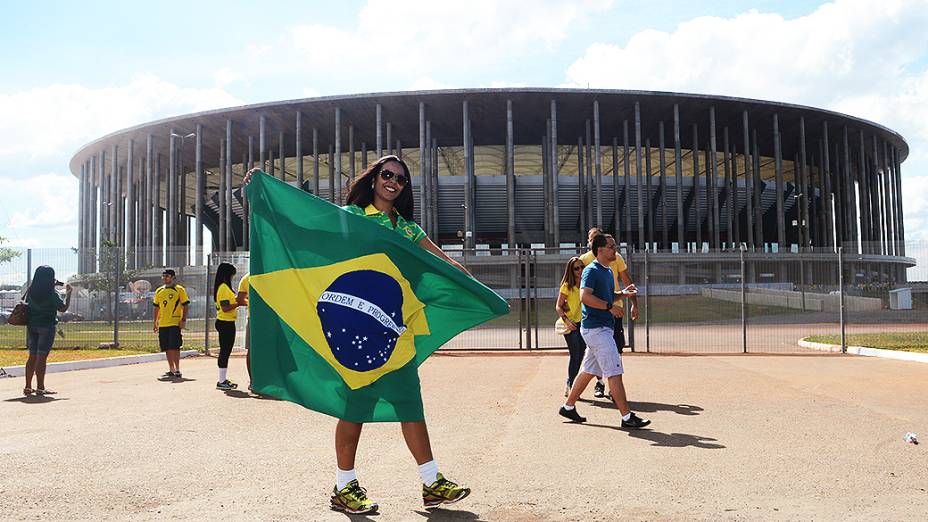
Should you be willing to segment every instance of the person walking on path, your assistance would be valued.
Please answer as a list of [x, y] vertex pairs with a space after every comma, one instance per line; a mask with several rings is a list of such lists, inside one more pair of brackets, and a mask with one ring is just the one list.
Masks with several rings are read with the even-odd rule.
[[160, 350], [165, 353], [170, 370], [161, 377], [169, 379], [175, 379], [183, 377], [179, 369], [180, 351], [183, 345], [182, 331], [185, 327], [188, 314], [189, 299], [183, 286], [176, 283], [176, 272], [172, 269], [166, 269], [162, 274], [163, 285], [156, 289], [153, 300], [154, 309], [153, 320], [153, 331], [158, 333]]
[[[63, 284], [56, 280], [53, 268], [44, 265], [36, 268], [30, 285], [23, 298], [29, 307], [27, 327], [27, 345], [29, 354], [25, 367], [25, 384], [23, 395], [51, 395], [57, 393], [46, 388], [45, 380], [47, 359], [53, 345], [58, 321], [57, 314], [68, 310], [71, 301], [72, 289], [71, 285], [65, 285], [66, 296], [63, 302], [55, 287]], [[36, 379], [36, 389], [32, 388], [33, 375]]]
[[622, 416], [621, 423], [622, 428], [642, 428], [650, 424], [649, 420], [642, 419], [630, 411], [622, 378], [624, 371], [621, 356], [617, 349], [613, 334], [614, 320], [621, 315], [614, 303], [616, 297], [634, 293], [634, 288], [627, 288], [617, 293], [614, 286], [614, 275], [609, 267], [616, 259], [616, 243], [611, 235], [598, 235], [593, 238], [591, 246], [596, 259], [584, 268], [580, 284], [582, 309], [581, 334], [587, 345], [581, 371], [575, 380], [565, 404], [559, 409], [559, 414], [575, 422], [585, 422], [585, 418], [578, 414], [575, 403], [596, 374], [608, 380], [611, 397]]
[[[635, 287], [628, 271], [627, 265], [621, 255], [616, 251], [616, 259], [609, 266], [613, 273], [614, 283], [616, 289]], [[625, 314], [623, 300], [620, 295], [616, 301], [619, 314], [614, 323], [613, 337], [620, 355], [625, 347], [625, 339], [622, 318]], [[595, 258], [591, 245], [595, 236], [605, 234], [599, 227], [593, 227], [588, 232], [588, 246], [590, 250], [581, 255], [580, 259], [584, 266], [589, 265]], [[637, 294], [633, 292], [630, 296], [630, 305], [631, 321], [638, 320]], [[602, 378], [598, 376], [594, 389], [594, 397], [601, 398], [605, 396], [605, 388]]]
[[236, 389], [237, 385], [228, 379], [227, 375], [229, 359], [234, 345], [236, 333], [236, 309], [240, 306], [232, 289], [232, 278], [236, 272], [235, 267], [228, 263], [220, 263], [217, 269], [214, 285], [214, 298], [216, 310], [215, 327], [218, 333], [220, 349], [218, 360], [218, 377], [216, 388], [225, 391]]
[[580, 280], [584, 266], [583, 262], [577, 257], [572, 257], [567, 263], [560, 287], [555, 309], [562, 322], [570, 331], [563, 335], [568, 346], [569, 358], [565, 397], [567, 397], [580, 367], [581, 362], [586, 346], [580, 333], [580, 324], [582, 315], [580, 299]]
[[[398, 156], [387, 155], [371, 163], [349, 188], [344, 210], [367, 218], [397, 233], [469, 275], [468, 271], [460, 264], [452, 259], [433, 243], [417, 223], [413, 221], [414, 201], [409, 168]], [[351, 514], [367, 514], [377, 512], [380, 507], [367, 496], [366, 489], [360, 486], [356, 476], [355, 462], [363, 424], [339, 419], [335, 429], [336, 481], [330, 500], [331, 508]], [[471, 490], [445, 478], [440, 472], [433, 455], [426, 423], [422, 420], [401, 423], [401, 430], [406, 443], [417, 464], [422, 486], [422, 498], [426, 509], [457, 502], [467, 497]], [[255, 169], [246, 174], [245, 183], [249, 183]]]

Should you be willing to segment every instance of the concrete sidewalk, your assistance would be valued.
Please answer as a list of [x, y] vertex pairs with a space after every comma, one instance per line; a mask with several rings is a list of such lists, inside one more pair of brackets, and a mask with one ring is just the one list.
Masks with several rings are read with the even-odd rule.
[[[357, 468], [361, 482], [383, 509], [374, 520], [653, 520], [922, 519], [928, 510], [928, 453], [925, 446], [903, 444], [902, 435], [911, 430], [928, 439], [928, 365], [850, 356], [626, 356], [626, 383], [634, 410], [654, 421], [649, 431], [618, 430], [618, 413], [603, 401], [579, 403], [587, 425], [566, 424], [555, 412], [562, 402], [567, 357], [442, 354], [430, 358], [420, 371], [433, 449], [442, 472], [474, 489], [472, 496], [453, 508], [430, 515], [422, 509], [417, 470], [395, 423], [365, 426]], [[334, 482], [333, 419], [286, 402], [256, 398], [242, 391], [223, 393], [215, 390], [215, 359], [182, 360], [183, 382], [159, 382], [163, 362], [49, 375], [48, 386], [61, 392], [53, 398], [21, 398], [22, 379], [0, 379], [0, 519], [149, 519], [346, 520], [345, 516], [328, 510], [328, 496]], [[232, 358], [232, 378], [247, 386], [242, 358]]]

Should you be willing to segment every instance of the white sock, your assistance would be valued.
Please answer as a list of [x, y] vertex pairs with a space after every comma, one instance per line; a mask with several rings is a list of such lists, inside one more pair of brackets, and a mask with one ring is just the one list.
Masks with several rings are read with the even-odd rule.
[[633, 412], [630, 412], [622, 416], [622, 420], [625, 421], [626, 421], [630, 420], [632, 413]]
[[423, 484], [430, 486], [437, 480], [438, 468], [435, 460], [431, 460], [418, 466], [419, 473]]
[[336, 481], [336, 486], [337, 490], [343, 489], [347, 484], [353, 480], [356, 480], [356, 473], [354, 469], [348, 470], [347, 471], [337, 468]]
[[564, 409], [568, 411], [574, 410], [575, 408], [575, 406], [567, 405], [566, 402], [563, 406]]
[[226, 381], [227, 377], [227, 368], [219, 368], [219, 378], [218, 382], [222, 383], [222, 382]]

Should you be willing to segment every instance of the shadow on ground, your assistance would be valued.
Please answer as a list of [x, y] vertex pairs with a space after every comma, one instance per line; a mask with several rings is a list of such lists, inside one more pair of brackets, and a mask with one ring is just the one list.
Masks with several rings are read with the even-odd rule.
[[228, 390], [224, 392], [226, 396], [234, 398], [245, 399], [253, 399], [266, 400], [279, 401], [280, 399], [270, 396], [259, 394], [252, 392], [244, 391], [235, 389], [237, 390]]
[[622, 428], [618, 425], [609, 425], [589, 423], [579, 423], [565, 422], [565, 424], [573, 424], [581, 426], [610, 429], [618, 431], [626, 432], [630, 438], [642, 439], [651, 442], [651, 446], [660, 447], [693, 447], [703, 449], [723, 449], [727, 447], [716, 443], [717, 439], [706, 437], [682, 433], [665, 433], [648, 429], [630, 429]]
[[30, 396], [24, 396], [7, 399], [3, 402], [19, 402], [27, 404], [40, 404], [68, 400], [66, 397], [57, 397], [46, 395], [32, 395]]
[[427, 520], [442, 521], [456, 521], [479, 522], [486, 519], [481, 519], [480, 515], [469, 511], [457, 510], [448, 510], [447, 509], [438, 509], [415, 511], [415, 512], [423, 517]]
[[171, 377], [160, 377], [156, 379], [160, 382], [177, 383], [192, 382], [197, 380], [184, 377], [179, 378]]
[[[652, 413], [662, 411], [672, 412], [681, 415], [692, 416], [699, 415], [704, 409], [696, 405], [682, 404], [669, 404], [649, 402], [644, 402], [628, 401], [629, 407], [634, 412]], [[596, 407], [610, 409], [616, 409], [615, 404], [610, 400], [605, 398], [600, 400], [580, 399], [580, 402], [584, 402]]]

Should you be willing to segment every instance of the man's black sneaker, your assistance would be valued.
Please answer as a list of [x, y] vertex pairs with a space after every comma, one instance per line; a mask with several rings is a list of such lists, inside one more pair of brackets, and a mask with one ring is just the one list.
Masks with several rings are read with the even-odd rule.
[[562, 406], [559, 410], [559, 415], [571, 420], [571, 421], [576, 422], [582, 423], [586, 421], [585, 417], [580, 416], [576, 408], [569, 410]]
[[594, 387], [594, 397], [599, 398], [603, 398], [605, 395], [605, 384], [601, 381], [597, 381]]
[[177, 371], [173, 372], [173, 377], [176, 378], [181, 378], [182, 376], [181, 372], [180, 371]]
[[230, 380], [226, 379], [225, 381], [221, 382], [217, 382], [216, 388], [220, 390], [227, 391], [237, 389], [237, 384], [230, 381]]
[[650, 420], [646, 420], [639, 417], [635, 414], [631, 412], [629, 420], [622, 420], [621, 424], [622, 428], [628, 428], [637, 429], [642, 428], [648, 426], [651, 422]]

